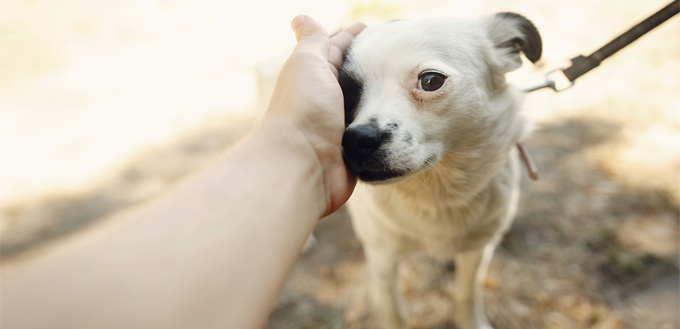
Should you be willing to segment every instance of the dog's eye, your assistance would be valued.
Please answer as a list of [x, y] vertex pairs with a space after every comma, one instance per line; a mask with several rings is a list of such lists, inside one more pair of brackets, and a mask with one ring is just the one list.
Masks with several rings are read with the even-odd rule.
[[446, 76], [439, 73], [431, 72], [426, 72], [421, 74], [419, 78], [420, 82], [420, 88], [425, 91], [435, 91], [441, 88], [446, 80]]

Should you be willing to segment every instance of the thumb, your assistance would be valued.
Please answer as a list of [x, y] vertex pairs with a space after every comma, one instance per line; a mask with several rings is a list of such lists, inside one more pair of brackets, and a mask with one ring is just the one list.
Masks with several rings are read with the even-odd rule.
[[292, 20], [291, 26], [296, 35], [298, 43], [295, 50], [304, 50], [320, 54], [323, 58], [328, 59], [330, 48], [330, 39], [326, 30], [315, 20], [310, 17], [303, 15], [299, 15]]

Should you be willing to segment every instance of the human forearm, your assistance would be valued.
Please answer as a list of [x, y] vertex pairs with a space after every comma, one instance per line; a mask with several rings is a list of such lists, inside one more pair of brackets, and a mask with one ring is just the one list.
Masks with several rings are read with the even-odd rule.
[[[321, 175], [313, 157], [308, 157], [296, 141], [299, 136], [287, 135], [283, 126], [273, 124], [264, 128], [239, 145], [223, 160], [211, 168], [189, 179], [163, 197], [128, 214], [107, 220], [99, 230], [100, 240], [75, 242], [76, 246], [53, 251], [46, 258], [63, 260], [53, 266], [36, 263], [20, 278], [12, 278], [3, 288], [3, 323], [9, 328], [49, 327], [54, 328], [116, 327], [173, 328], [226, 326], [236, 328], [261, 327], [271, 304], [303, 245], [307, 234], [312, 230], [324, 207], [317, 181]], [[81, 316], [67, 317], [74, 312]]]
[[[232, 263], [243, 264], [242, 268], [232, 268], [230, 282], [243, 282], [234, 286], [233, 296], [240, 296], [232, 299], [233, 305], [226, 308], [235, 315], [231, 319], [236, 319], [265, 321], [269, 307], [274, 301], [289, 272], [301, 250], [306, 239], [326, 209], [326, 202], [322, 183], [323, 179], [318, 160], [307, 146], [293, 141], [302, 136], [291, 135], [285, 125], [274, 125], [269, 132], [278, 137], [272, 146], [257, 152], [251, 152], [253, 147], [260, 147], [259, 142], [270, 143], [267, 139], [259, 141], [257, 136], [243, 145], [231, 155], [243, 166], [243, 174], [239, 179], [244, 181], [259, 180], [259, 184], [246, 184], [250, 189], [244, 192], [235, 202], [249, 204], [241, 209], [255, 214], [244, 214], [235, 220], [235, 227], [248, 227], [247, 232], [231, 234], [238, 243], [231, 243], [232, 247], [238, 245], [241, 250], [230, 250]], [[266, 177], [254, 177], [247, 175], [253, 162], [261, 163], [264, 168], [253, 170], [257, 174], [264, 174]], [[232, 323], [234, 328], [258, 328], [263, 326], [264, 322], [259, 323]], [[262, 216], [264, 211], [269, 220], [247, 223], [250, 219]], [[259, 158], [249, 160], [240, 158], [242, 152], [246, 157], [255, 156]], [[261, 312], [258, 314], [243, 316], [249, 312]]]

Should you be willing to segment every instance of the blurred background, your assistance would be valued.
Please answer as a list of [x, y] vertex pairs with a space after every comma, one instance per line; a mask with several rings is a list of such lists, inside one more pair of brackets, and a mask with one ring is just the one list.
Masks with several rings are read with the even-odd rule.
[[[531, 19], [542, 34], [545, 52], [539, 65], [526, 64], [508, 78], [522, 88], [538, 84], [548, 70], [569, 65], [569, 58], [590, 53], [668, 3], [664, 1], [573, 0], [566, 3], [542, 1], [361, 0], [221, 1], [205, 0], [109, 1], [103, 2], [3, 0], [0, 12], [0, 243], [3, 267], [19, 263], [24, 255], [37, 253], [97, 220], [156, 195], [187, 174], [208, 165], [251, 129], [264, 109], [278, 70], [296, 42], [288, 23], [300, 12], [314, 17], [332, 32], [359, 20], [371, 25], [396, 18], [411, 19], [438, 16], [473, 17], [503, 11], [514, 11]], [[526, 97], [524, 112], [538, 127], [527, 143], [540, 169], [541, 180], [532, 183], [525, 176], [519, 216], [495, 255], [486, 283], [487, 314], [497, 328], [680, 328], [679, 296], [680, 96], [680, 17], [674, 17], [578, 80], [575, 87], [559, 94], [544, 89]], [[363, 255], [344, 210], [322, 220], [316, 231], [318, 244], [302, 255], [270, 318], [268, 328], [377, 328], [367, 295]], [[450, 283], [453, 269], [419, 256], [408, 260], [400, 270], [411, 328], [442, 328], [456, 312], [441, 287]]]

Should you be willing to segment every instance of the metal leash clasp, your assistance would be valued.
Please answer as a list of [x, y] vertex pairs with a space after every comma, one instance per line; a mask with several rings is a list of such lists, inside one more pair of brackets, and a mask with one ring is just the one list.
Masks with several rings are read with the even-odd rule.
[[545, 83], [526, 89], [525, 88], [525, 92], [527, 93], [546, 88], [549, 88], [556, 92], [560, 92], [568, 89], [574, 86], [574, 81], [570, 81], [564, 74], [564, 68], [559, 68], [548, 72], [545, 76]]

